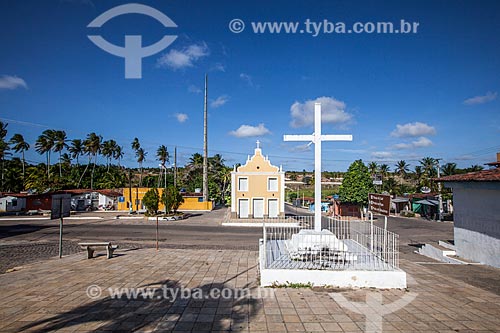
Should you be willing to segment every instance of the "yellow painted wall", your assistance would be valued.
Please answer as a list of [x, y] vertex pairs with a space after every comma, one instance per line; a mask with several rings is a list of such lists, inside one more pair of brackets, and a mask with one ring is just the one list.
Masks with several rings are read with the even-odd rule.
[[[184, 198], [184, 203], [182, 203], [178, 209], [179, 211], [196, 210], [213, 210], [213, 201], [205, 202], [199, 202], [200, 197], [186, 196]], [[135, 210], [137, 209], [135, 202], [136, 198], [140, 199], [139, 208], [141, 210], [145, 208], [142, 205], [142, 199], [146, 192], [150, 190], [150, 188], [132, 188], [132, 209]], [[118, 202], [117, 210], [130, 210], [129, 201], [130, 188], [124, 188], [123, 191], [124, 202]], [[160, 212], [165, 209], [164, 205], [160, 202], [159, 207]], [[158, 188], [158, 192], [161, 197], [163, 192], [163, 188]]]

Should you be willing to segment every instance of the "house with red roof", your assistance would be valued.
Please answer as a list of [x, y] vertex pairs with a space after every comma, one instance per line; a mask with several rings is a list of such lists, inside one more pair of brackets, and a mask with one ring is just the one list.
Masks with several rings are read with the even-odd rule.
[[[485, 264], [500, 268], [500, 214], [499, 210], [500, 200], [500, 166], [493, 169], [443, 177], [434, 180], [443, 182], [446, 187], [450, 187], [453, 191], [454, 213], [454, 243], [457, 256]], [[498, 160], [496, 165], [500, 165], [500, 154], [497, 154]]]

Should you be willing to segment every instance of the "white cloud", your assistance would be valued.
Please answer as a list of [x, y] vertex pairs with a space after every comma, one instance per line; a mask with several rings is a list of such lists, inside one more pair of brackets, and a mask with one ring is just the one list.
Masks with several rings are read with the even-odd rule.
[[175, 50], [173, 49], [168, 52], [160, 57], [157, 62], [157, 65], [161, 67], [168, 67], [174, 70], [190, 67], [194, 67], [194, 62], [200, 59], [209, 55], [209, 49], [206, 43], [202, 42], [203, 43], [193, 44], [184, 48], [181, 50]]
[[391, 136], [396, 137], [417, 137], [427, 135], [435, 135], [436, 133], [435, 128], [425, 123], [417, 122], [412, 123], [408, 123], [403, 125], [398, 124], [395, 129], [391, 134]]
[[202, 92], [201, 88], [198, 87], [194, 85], [190, 85], [188, 88], [188, 90], [190, 93], [194, 93], [198, 94]]
[[262, 136], [272, 133], [264, 126], [263, 122], [257, 126], [245, 125], [241, 125], [237, 130], [233, 131], [232, 130], [229, 134], [239, 138], [246, 137]]
[[463, 101], [463, 104], [468, 105], [475, 105], [482, 104], [495, 100], [497, 97], [497, 92], [492, 92], [488, 91], [485, 95], [472, 97]]
[[212, 68], [213, 71], [216, 71], [225, 72], [225, 66], [221, 63], [216, 63]]
[[26, 83], [23, 79], [16, 76], [4, 75], [0, 78], [0, 89], [4, 89], [13, 90], [21, 87], [27, 89], [28, 87]]
[[410, 149], [428, 147], [433, 145], [433, 142], [429, 139], [425, 137], [421, 137], [416, 140], [411, 142], [412, 143], [400, 143], [393, 146], [395, 150], [396, 149], [401, 150], [406, 149]]
[[179, 123], [183, 123], [188, 119], [188, 115], [184, 113], [176, 113], [175, 116], [177, 120]]
[[304, 103], [296, 102], [291, 106], [290, 111], [292, 119], [290, 125], [295, 128], [313, 124], [314, 120], [314, 103], [321, 103], [322, 107], [322, 123], [346, 123], [352, 120], [353, 115], [345, 111], [346, 106], [344, 102], [335, 99], [331, 97], [320, 97], [314, 100], [308, 100]]
[[228, 102], [229, 98], [229, 96], [225, 95], [224, 95], [217, 97], [215, 100], [211, 101], [210, 106], [213, 108], [217, 108], [221, 106], [222, 106]]
[[248, 85], [253, 87], [254, 86], [253, 81], [251, 76], [245, 73], [242, 73], [239, 75], [240, 79], [241, 79], [248, 84]]
[[390, 158], [394, 155], [390, 152], [386, 151], [375, 151], [377, 152], [372, 152], [371, 155], [374, 158], [379, 159], [383, 159]]
[[299, 145], [289, 148], [287, 148], [288, 152], [292, 153], [301, 152], [311, 151], [311, 145], [309, 144], [301, 144], [303, 145]]

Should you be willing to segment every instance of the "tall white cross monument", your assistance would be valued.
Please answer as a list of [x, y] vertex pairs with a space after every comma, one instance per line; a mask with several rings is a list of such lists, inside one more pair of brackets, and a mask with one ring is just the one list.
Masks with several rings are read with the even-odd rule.
[[321, 224], [322, 219], [321, 208], [322, 210], [321, 199], [321, 153], [322, 155], [321, 145], [322, 141], [352, 141], [352, 135], [322, 135], [321, 130], [321, 103], [315, 103], [314, 114], [314, 133], [311, 135], [284, 135], [284, 141], [311, 141], [315, 146], [315, 212], [314, 227], [315, 231], [321, 232], [322, 222]]

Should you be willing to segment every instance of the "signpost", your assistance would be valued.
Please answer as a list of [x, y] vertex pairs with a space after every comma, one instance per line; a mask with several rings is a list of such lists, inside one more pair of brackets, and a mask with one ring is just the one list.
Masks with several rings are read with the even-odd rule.
[[71, 203], [71, 194], [57, 194], [52, 196], [51, 219], [60, 219], [59, 227], [59, 258], [62, 258], [62, 246], [63, 224], [63, 217], [70, 217]]
[[390, 195], [378, 194], [370, 193], [369, 196], [369, 210], [375, 213], [381, 214], [382, 215], [389, 216], [390, 210], [390, 205], [391, 199]]

